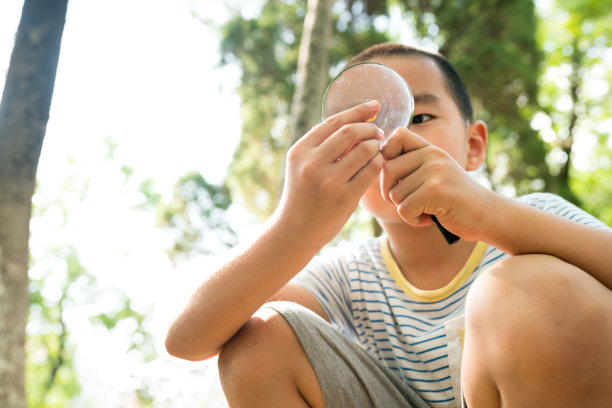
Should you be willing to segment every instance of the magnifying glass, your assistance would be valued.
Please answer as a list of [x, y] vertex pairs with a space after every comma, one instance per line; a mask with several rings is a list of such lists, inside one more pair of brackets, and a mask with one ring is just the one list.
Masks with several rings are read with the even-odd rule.
[[414, 101], [411, 90], [403, 78], [395, 71], [383, 64], [371, 62], [365, 62], [350, 66], [335, 77], [326, 90], [323, 103], [323, 117], [325, 118], [371, 100], [376, 100], [380, 103], [381, 108], [373, 123], [383, 130], [385, 135], [381, 145], [397, 128], [409, 126], [414, 112]]
[[[332, 81], [326, 90], [323, 102], [323, 117], [325, 118], [371, 100], [376, 100], [381, 104], [381, 109], [372, 122], [383, 130], [385, 135], [381, 144], [399, 127], [409, 127], [414, 113], [414, 100], [410, 88], [404, 79], [395, 71], [386, 65], [374, 62], [363, 62], [348, 67], [338, 74]], [[438, 221], [435, 216], [431, 216], [433, 221], [441, 232], [448, 244], [452, 244], [458, 241], [459, 237], [446, 230]]]

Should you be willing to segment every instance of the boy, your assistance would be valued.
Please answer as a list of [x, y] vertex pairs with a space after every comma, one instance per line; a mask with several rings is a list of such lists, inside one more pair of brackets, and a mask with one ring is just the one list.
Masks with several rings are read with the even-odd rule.
[[[402, 75], [414, 92], [415, 114], [410, 129], [397, 129], [379, 150], [380, 130], [369, 121], [381, 108], [375, 101], [339, 113], [313, 128], [288, 151], [285, 188], [279, 206], [258, 237], [203, 283], [167, 333], [166, 346], [171, 355], [191, 360], [202, 360], [218, 354], [222, 386], [231, 407], [456, 407], [466, 403], [470, 408], [507, 406], [558, 407], [612, 406], [612, 233], [608, 227], [556, 196], [538, 193], [515, 200], [505, 199], [475, 182], [468, 174], [484, 163], [487, 134], [485, 123], [472, 120], [472, 108], [464, 85], [452, 66], [437, 54], [397, 44], [383, 44], [364, 51], [350, 62], [373, 61], [388, 65]], [[359, 203], [375, 216], [385, 233], [382, 237], [316, 254], [341, 228]], [[431, 215], [462, 240], [449, 246], [432, 223]]]

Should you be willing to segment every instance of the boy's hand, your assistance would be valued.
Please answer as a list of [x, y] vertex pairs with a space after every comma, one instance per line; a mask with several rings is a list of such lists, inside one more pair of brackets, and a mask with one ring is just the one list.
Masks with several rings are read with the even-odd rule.
[[486, 209], [494, 194], [471, 178], [465, 169], [445, 151], [405, 128], [399, 128], [383, 145], [381, 152], [385, 160], [381, 178], [381, 192], [384, 198], [395, 205], [400, 216], [407, 224], [414, 226], [427, 226], [432, 224], [431, 214], [435, 216], [446, 229], [466, 240], [473, 241], [480, 239], [481, 233], [487, 225]]
[[373, 101], [355, 107], [330, 117], [315, 127], [291, 147], [287, 155], [286, 178], [282, 197], [274, 218], [277, 227], [307, 243], [322, 246], [334, 237], [346, 222], [357, 206], [360, 198], [365, 191], [376, 179], [382, 168], [383, 160], [379, 150], [379, 142], [382, 137], [382, 132], [376, 125], [366, 122], [380, 112], [379, 102]]

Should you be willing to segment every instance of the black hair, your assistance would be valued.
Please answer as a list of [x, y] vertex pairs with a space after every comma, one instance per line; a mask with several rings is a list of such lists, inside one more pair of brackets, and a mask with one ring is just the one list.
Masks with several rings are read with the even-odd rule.
[[442, 54], [415, 47], [397, 43], [382, 43], [370, 47], [360, 53], [351, 59], [346, 66], [349, 66], [361, 62], [365, 62], [378, 57], [407, 56], [418, 56], [428, 58], [434, 61], [446, 79], [447, 86], [461, 114], [467, 122], [473, 122], [473, 107], [466, 86], [464, 82], [454, 67]]

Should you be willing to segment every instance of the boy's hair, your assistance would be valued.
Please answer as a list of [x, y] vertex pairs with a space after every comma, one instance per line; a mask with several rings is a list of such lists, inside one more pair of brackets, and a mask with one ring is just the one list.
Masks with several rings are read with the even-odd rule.
[[347, 63], [347, 67], [357, 63], [369, 61], [378, 57], [407, 56], [416, 56], [428, 58], [434, 61], [446, 79], [447, 86], [461, 114], [467, 122], [473, 122], [473, 109], [470, 98], [465, 84], [456, 70], [453, 66], [442, 54], [433, 52], [423, 49], [398, 43], [383, 43], [369, 47], [354, 57]]

